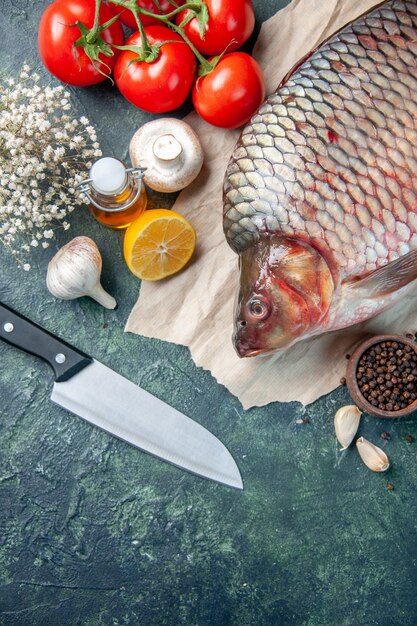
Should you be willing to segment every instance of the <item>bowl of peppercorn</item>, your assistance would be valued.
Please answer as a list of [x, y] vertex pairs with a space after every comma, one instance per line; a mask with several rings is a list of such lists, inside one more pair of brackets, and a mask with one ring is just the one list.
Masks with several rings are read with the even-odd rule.
[[350, 394], [353, 400], [364, 412], [378, 417], [397, 418], [405, 416], [417, 410], [417, 343], [413, 340], [400, 335], [378, 335], [361, 343], [355, 350], [349, 359], [346, 375], [346, 383]]

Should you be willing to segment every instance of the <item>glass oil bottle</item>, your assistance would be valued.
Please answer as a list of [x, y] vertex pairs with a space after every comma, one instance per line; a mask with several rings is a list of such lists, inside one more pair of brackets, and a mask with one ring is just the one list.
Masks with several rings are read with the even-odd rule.
[[144, 170], [140, 168], [128, 168], [119, 160], [112, 157], [103, 157], [94, 163], [89, 172], [89, 178], [83, 181], [77, 185], [78, 191], [84, 195], [89, 203], [89, 210], [98, 222], [110, 228], [119, 229], [127, 228], [146, 208], [147, 198], [143, 180]]

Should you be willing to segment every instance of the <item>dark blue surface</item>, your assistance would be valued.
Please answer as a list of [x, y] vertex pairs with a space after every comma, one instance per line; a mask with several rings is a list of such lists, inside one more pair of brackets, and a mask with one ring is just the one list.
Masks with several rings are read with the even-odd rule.
[[[230, 448], [240, 468], [246, 488], [242, 493], [198, 478], [133, 449], [50, 403], [52, 374], [47, 365], [0, 342], [0, 625], [85, 626], [127, 624], [153, 626], [414, 626], [416, 622], [416, 443], [404, 440], [405, 435], [417, 436], [416, 420], [384, 421], [365, 416], [359, 432], [384, 448], [393, 464], [387, 474], [372, 474], [361, 462], [354, 449], [338, 453], [332, 423], [336, 408], [351, 401], [344, 386], [304, 410], [298, 403], [280, 404], [244, 411], [239, 402], [204, 371], [195, 366], [186, 348], [124, 333], [124, 325], [139, 292], [139, 283], [128, 271], [122, 257], [122, 234], [102, 228], [82, 209], [71, 216], [71, 231], [59, 233], [54, 249], [80, 233], [94, 238], [103, 256], [103, 286], [119, 301], [118, 309], [109, 312], [87, 298], [66, 302], [55, 300], [45, 288], [46, 265], [54, 250], [39, 254], [30, 273], [21, 271], [2, 248], [0, 294], [2, 300], [187, 414], [211, 430]], [[109, 83], [88, 89], [70, 89], [76, 110], [96, 124], [103, 152], [126, 160], [129, 138], [140, 125], [153, 118], [129, 105]], [[38, 70], [36, 27], [47, 0], [2, 0], [2, 77], [14, 76], [25, 60]], [[283, 6], [286, 1], [255, 0], [258, 24]], [[174, 197], [154, 197], [159, 206], [170, 206]], [[45, 84], [57, 82], [39, 67]], [[191, 109], [189, 103], [176, 113], [181, 117]], [[382, 431], [390, 433], [389, 441], [379, 438]]]

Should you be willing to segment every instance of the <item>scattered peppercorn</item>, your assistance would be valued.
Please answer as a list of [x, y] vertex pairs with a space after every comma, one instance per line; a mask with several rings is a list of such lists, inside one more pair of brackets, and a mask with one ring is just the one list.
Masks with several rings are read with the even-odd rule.
[[350, 354], [346, 354], [345, 357], [348, 361], [349, 360], [351, 356]]
[[340, 380], [340, 384], [342, 385], [346, 385], [346, 378], [344, 377], [343, 376]]
[[381, 410], [394, 412], [406, 408], [417, 399], [417, 351], [410, 346], [399, 341], [387, 340], [378, 344], [372, 345], [364, 352], [359, 360], [356, 372], [356, 377], [359, 388], [365, 399], [373, 406]]
[[390, 438], [390, 434], [386, 431], [384, 431], [380, 433], [380, 438], [384, 440], [389, 440]]
[[409, 443], [413, 442], [414, 440], [413, 436], [409, 434], [405, 435], [404, 439]]
[[394, 490], [394, 485], [390, 482], [389, 481], [386, 485], [387, 490]]

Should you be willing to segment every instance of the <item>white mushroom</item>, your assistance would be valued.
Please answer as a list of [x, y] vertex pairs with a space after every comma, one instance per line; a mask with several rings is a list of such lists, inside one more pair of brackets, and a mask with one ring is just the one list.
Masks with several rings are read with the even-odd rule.
[[201, 169], [204, 157], [201, 145], [197, 136], [188, 124], [174, 118], [161, 118], [144, 124], [134, 135], [130, 143], [129, 151], [133, 167], [145, 168], [144, 182], [153, 190], [168, 193], [178, 191], [189, 185], [196, 177]]

